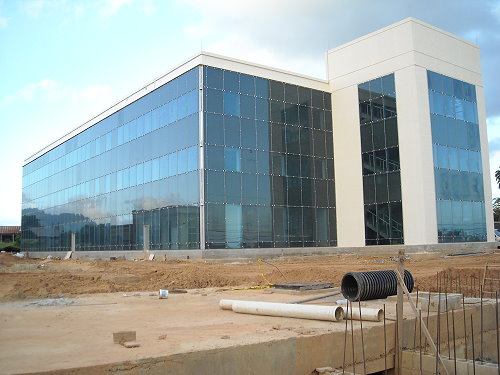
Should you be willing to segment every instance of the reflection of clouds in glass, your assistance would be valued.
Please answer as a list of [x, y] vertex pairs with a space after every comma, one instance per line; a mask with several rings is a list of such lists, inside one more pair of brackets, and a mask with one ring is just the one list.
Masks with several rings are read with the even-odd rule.
[[88, 201], [83, 201], [80, 205], [82, 206], [74, 213], [81, 213], [85, 216], [92, 219], [93, 218], [105, 217], [108, 216], [107, 214], [95, 201], [87, 200]]

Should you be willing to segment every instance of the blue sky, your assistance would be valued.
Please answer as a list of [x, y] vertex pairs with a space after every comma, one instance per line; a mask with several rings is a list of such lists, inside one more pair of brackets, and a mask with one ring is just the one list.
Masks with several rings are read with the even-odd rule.
[[[0, 126], [2, 178], [0, 185], [0, 225], [19, 225], [21, 208], [21, 176], [24, 159], [186, 59], [203, 50], [315, 76], [325, 78], [324, 54], [326, 50], [412, 15], [480, 45], [486, 94], [491, 167], [494, 171], [500, 163], [500, 1], [466, 0], [356, 0], [234, 0], [230, 1], [212, 0], [0, 0]], [[493, 196], [500, 196], [500, 190], [494, 186]]]

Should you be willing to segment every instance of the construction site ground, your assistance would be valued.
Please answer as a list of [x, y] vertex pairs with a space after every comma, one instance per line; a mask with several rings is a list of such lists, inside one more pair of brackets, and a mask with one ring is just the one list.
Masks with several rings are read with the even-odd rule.
[[[104, 368], [91, 370], [92, 366], [121, 363], [120, 371], [125, 374], [140, 362], [148, 359], [211, 350], [226, 349], [296, 337], [312, 336], [334, 331], [344, 332], [344, 324], [309, 320], [243, 315], [218, 309], [219, 299], [242, 299], [279, 302], [290, 302], [310, 295], [277, 292], [270, 289], [247, 289], [251, 287], [287, 282], [331, 282], [338, 287], [345, 272], [373, 270], [395, 269], [396, 263], [392, 257], [351, 255], [284, 257], [262, 261], [241, 261], [237, 262], [178, 260], [93, 260], [21, 259], [7, 253], [0, 253], [0, 374], [15, 374], [40, 372], [65, 373], [68, 369], [89, 368], [89, 373], [100, 373]], [[404, 265], [413, 274], [418, 290], [436, 290], [436, 273], [446, 270], [478, 286], [485, 264], [500, 263], [500, 252], [448, 257], [436, 254], [411, 254]], [[140, 347], [129, 349], [113, 343], [112, 332], [135, 330]], [[187, 293], [170, 293], [168, 299], [158, 299], [158, 289], [183, 290]], [[330, 303], [343, 297], [339, 296], [322, 302]], [[390, 307], [386, 316], [396, 315]]]

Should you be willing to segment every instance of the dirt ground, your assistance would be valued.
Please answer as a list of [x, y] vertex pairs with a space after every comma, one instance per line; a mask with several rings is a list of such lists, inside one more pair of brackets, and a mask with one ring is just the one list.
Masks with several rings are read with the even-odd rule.
[[[358, 271], [392, 269], [396, 268], [396, 262], [390, 257], [347, 255], [286, 257], [262, 261], [234, 262], [178, 260], [157, 261], [109, 260], [91, 260], [21, 259], [6, 253], [0, 253], [0, 301], [10, 301], [29, 298], [40, 298], [112, 292], [153, 291], [161, 289], [188, 289], [212, 287], [263, 286], [270, 283], [295, 282], [332, 282], [337, 286], [346, 272]], [[416, 286], [421, 290], [434, 290], [438, 287], [436, 273], [453, 275], [463, 287], [478, 289], [485, 264], [500, 264], [500, 253], [445, 257], [438, 254], [415, 254], [410, 256], [404, 265], [413, 274]]]

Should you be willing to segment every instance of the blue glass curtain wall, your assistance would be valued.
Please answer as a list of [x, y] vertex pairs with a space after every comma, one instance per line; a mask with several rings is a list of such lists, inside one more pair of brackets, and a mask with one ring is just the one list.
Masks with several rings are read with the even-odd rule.
[[326, 92], [210, 67], [204, 67], [204, 103], [206, 248], [257, 248], [321, 246], [336, 246], [336, 226], [331, 95]]
[[481, 154], [475, 86], [434, 72], [427, 71], [434, 162], [438, 231], [438, 242], [469, 242], [486, 241], [486, 224], [484, 202], [484, 193]]
[[78, 250], [117, 250], [142, 249], [142, 235], [143, 225], [151, 225], [151, 249], [178, 249], [199, 248], [199, 113], [199, 68], [194, 68], [113, 114], [26, 165], [23, 169], [23, 183], [22, 248], [29, 251], [64, 251], [70, 248], [71, 232], [76, 232]]
[[358, 85], [358, 91], [363, 178], [365, 229], [365, 245], [373, 245], [400, 244], [404, 243], [401, 192], [396, 99], [394, 73]]

